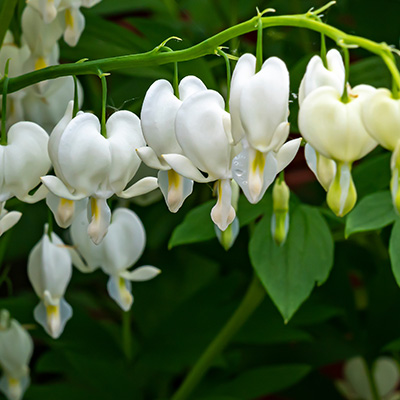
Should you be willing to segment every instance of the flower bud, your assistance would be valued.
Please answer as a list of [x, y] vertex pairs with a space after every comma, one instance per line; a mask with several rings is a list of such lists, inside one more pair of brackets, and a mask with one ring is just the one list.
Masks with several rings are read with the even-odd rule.
[[278, 178], [275, 182], [272, 193], [273, 207], [273, 213], [271, 221], [271, 227], [272, 235], [277, 245], [281, 245], [285, 242], [289, 228], [289, 208], [290, 190], [286, 183], [284, 179]]

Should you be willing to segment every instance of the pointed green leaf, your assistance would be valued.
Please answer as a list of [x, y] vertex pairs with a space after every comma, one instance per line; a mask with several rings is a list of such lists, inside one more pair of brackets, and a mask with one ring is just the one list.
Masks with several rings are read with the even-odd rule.
[[250, 241], [249, 252], [252, 264], [266, 289], [286, 322], [290, 319], [302, 303], [307, 299], [316, 283], [321, 284], [327, 279], [333, 264], [333, 251], [334, 247], [332, 236], [326, 222], [316, 208], [304, 205], [300, 205], [294, 209], [290, 216], [290, 226], [287, 240], [283, 246], [276, 245], [271, 234], [271, 214], [266, 214], [263, 219], [257, 226]]
[[358, 232], [369, 231], [382, 228], [392, 223], [396, 218], [396, 214], [393, 207], [391, 195], [389, 191], [382, 192], [377, 192], [367, 196], [360, 201], [349, 215], [346, 220], [345, 234], [346, 238], [352, 234]]

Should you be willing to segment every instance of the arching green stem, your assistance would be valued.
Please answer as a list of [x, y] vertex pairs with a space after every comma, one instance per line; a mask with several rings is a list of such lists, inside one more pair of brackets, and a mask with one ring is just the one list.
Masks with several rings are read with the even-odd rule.
[[224, 58], [226, 66], [227, 86], [227, 96], [225, 105], [225, 109], [228, 113], [229, 111], [229, 102], [230, 96], [231, 76], [231, 68], [230, 61], [228, 56], [221, 48], [217, 49], [217, 53]]
[[[159, 65], [196, 59], [214, 53], [218, 47], [236, 37], [258, 29], [259, 15], [254, 18], [225, 30], [187, 49], [170, 52], [161, 52], [159, 47], [149, 52], [90, 61], [82, 63], [64, 64], [52, 66], [35, 71], [10, 79], [9, 86], [9, 93], [16, 91], [38, 82], [63, 76], [93, 74], [98, 75], [99, 67], [104, 73], [119, 69]], [[371, 40], [349, 34], [315, 19], [314, 13], [280, 16], [270, 16], [261, 18], [263, 28], [283, 26], [305, 28], [322, 33], [336, 42], [340, 42], [345, 45], [359, 46], [382, 57], [398, 87], [400, 87], [400, 74], [392, 56], [390, 47], [384, 43], [377, 43]], [[0, 92], [3, 88], [3, 82], [0, 82]], [[314, 12], [318, 13], [326, 7]]]
[[4, 75], [3, 80], [2, 113], [1, 128], [1, 135], [0, 144], [2, 145], [6, 145], [7, 143], [6, 120], [7, 118], [7, 102], [8, 86], [9, 80], [8, 76], [9, 66], [10, 59], [8, 59], [6, 63]]
[[[174, 73], [173, 84], [174, 94], [179, 100], [179, 81], [178, 66], [178, 62], [174, 62]], [[160, 49], [163, 51], [169, 52], [173, 52], [174, 51], [170, 48], [166, 46], [164, 46]]]
[[321, 34], [321, 49], [320, 54], [324, 67], [328, 69], [327, 57], [326, 44], [325, 35], [323, 34]]
[[106, 76], [110, 74], [104, 73], [100, 70], [98, 70], [98, 76], [100, 77], [102, 85], [102, 103], [101, 124], [101, 132], [102, 136], [107, 137], [106, 126], [106, 117], [107, 97], [107, 87]]

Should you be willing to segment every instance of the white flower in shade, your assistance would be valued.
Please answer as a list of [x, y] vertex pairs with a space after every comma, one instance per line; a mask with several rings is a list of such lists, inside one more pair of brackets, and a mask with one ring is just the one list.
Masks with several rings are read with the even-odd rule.
[[0, 382], [0, 389], [9, 400], [21, 400], [26, 389], [29, 385], [30, 380], [29, 375], [29, 362], [32, 356], [33, 350], [33, 342], [27, 331], [15, 319], [11, 319], [7, 310], [0, 310], [0, 366], [3, 372]]
[[30, 253], [28, 259], [28, 277], [37, 295], [40, 299], [40, 303], [36, 307], [34, 311], [34, 316], [36, 321], [41, 324], [48, 334], [54, 338], [58, 338], [62, 334], [66, 323], [72, 316], [72, 308], [64, 299], [65, 292], [72, 275], [72, 258], [69, 249], [55, 233], [48, 234], [46, 225], [44, 234], [41, 239], [35, 246]]
[[362, 117], [365, 127], [370, 135], [382, 146], [392, 152], [391, 165], [392, 175], [391, 184], [391, 188], [393, 203], [397, 212], [400, 212], [400, 199], [399, 182], [400, 160], [399, 156], [400, 152], [400, 99], [394, 98], [392, 94], [388, 89], [380, 88], [370, 97], [369, 101], [363, 104], [362, 113]]
[[160, 273], [160, 270], [152, 266], [142, 266], [131, 271], [127, 270], [138, 261], [142, 254], [145, 247], [146, 238], [144, 228], [139, 218], [133, 211], [124, 208], [120, 208], [113, 211], [112, 220], [107, 233], [102, 242], [97, 246], [87, 239], [87, 219], [84, 213], [79, 214], [72, 224], [71, 229], [71, 235], [75, 246], [87, 263], [75, 264], [82, 272], [91, 272], [100, 266], [104, 272], [110, 276], [107, 286], [108, 291], [110, 295], [122, 309], [126, 311], [130, 309], [133, 302], [133, 297], [131, 291], [131, 281], [144, 281], [152, 279]]
[[[367, 364], [365, 360], [361, 357], [354, 357], [346, 362], [344, 366], [344, 379], [337, 381], [336, 385], [340, 392], [349, 400], [372, 400], [376, 397], [372, 394], [371, 384], [368, 377]], [[371, 373], [375, 383], [379, 398], [383, 400], [399, 400], [400, 392], [396, 390], [400, 382], [400, 375], [398, 363], [394, 359], [387, 357], [380, 357], [373, 363]]]
[[[311, 92], [320, 87], [324, 86], [328, 86], [336, 89], [341, 96], [344, 90], [345, 78], [345, 70], [343, 60], [339, 52], [335, 49], [331, 49], [326, 55], [326, 61], [327, 65], [326, 68], [320, 56], [313, 56], [307, 66], [306, 72], [301, 82], [299, 92], [299, 106], [301, 107], [303, 101]], [[318, 153], [308, 142], [305, 147], [305, 157], [308, 165], [322, 186], [327, 191], [334, 178], [336, 171], [336, 165], [334, 161]]]
[[[199, 182], [217, 181], [217, 203], [211, 211], [211, 217], [214, 223], [223, 231], [231, 224], [235, 217], [235, 211], [231, 204], [232, 191], [230, 182], [232, 177], [231, 169], [232, 159], [235, 154], [235, 149], [232, 145], [232, 138], [230, 130], [230, 117], [224, 108], [224, 100], [220, 94], [211, 90], [205, 90], [193, 94], [186, 98], [177, 112], [175, 126], [177, 140], [184, 154], [164, 154], [163, 158], [175, 171], [189, 179]], [[209, 176], [204, 176], [201, 171]]]
[[20, 200], [29, 203], [33, 203], [43, 199], [47, 193], [47, 189], [42, 186], [32, 195], [28, 193], [40, 183], [40, 177], [48, 171], [51, 165], [47, 150], [48, 140], [48, 135], [40, 126], [34, 123], [33, 122], [19, 122], [10, 127], [8, 134], [8, 145], [0, 145], [0, 159], [3, 167], [0, 173], [0, 202], [4, 202], [14, 196]]
[[354, 206], [357, 196], [351, 173], [352, 163], [363, 157], [375, 148], [377, 143], [367, 132], [362, 122], [361, 111], [363, 104], [376, 91], [373, 87], [366, 85], [359, 85], [351, 90], [349, 94], [349, 101], [346, 103], [342, 101], [340, 93], [335, 88], [327, 86], [320, 87], [309, 94], [305, 98], [299, 111], [299, 128], [303, 136], [318, 153], [327, 158], [334, 160], [336, 164], [336, 174], [329, 187], [327, 195], [327, 201], [330, 208], [339, 216], [347, 214]]
[[148, 146], [137, 149], [138, 155], [148, 166], [159, 170], [158, 177], [159, 185], [168, 207], [171, 212], [177, 212], [182, 205], [185, 199], [192, 193], [193, 187], [193, 180], [184, 177], [175, 171], [160, 157], [164, 154], [184, 154], [176, 138], [175, 131], [175, 123], [176, 115], [183, 101], [189, 96], [194, 93], [207, 90], [201, 80], [193, 76], [187, 76], [179, 83], [179, 99], [175, 95], [172, 86], [167, 80], [157, 80], [148, 90], [145, 96], [141, 112], [141, 122], [144, 136]]
[[81, 113], [68, 122], [71, 104], [64, 117], [51, 135], [49, 143], [49, 153], [57, 176], [46, 176], [41, 178], [43, 182], [52, 193], [61, 198], [69, 200], [80, 200], [91, 196], [88, 208], [91, 222], [88, 228], [89, 235], [96, 244], [100, 243], [107, 231], [111, 215], [107, 200], [114, 194], [124, 198], [128, 198], [149, 192], [157, 187], [157, 179], [153, 177], [144, 178], [125, 190], [123, 189], [133, 177], [138, 169], [141, 161], [134, 150], [144, 145], [144, 141], [138, 116], [128, 111], [118, 111], [109, 118], [106, 125], [107, 137], [102, 136], [100, 132], [100, 122], [95, 115], [88, 113]]
[[20, 219], [22, 215], [22, 213], [18, 211], [8, 211], [4, 208], [5, 204], [5, 202], [0, 202], [0, 236], [5, 232], [13, 227]]
[[102, 0], [28, 0], [27, 3], [38, 11], [46, 24], [49, 24], [56, 20], [57, 15], [59, 15], [58, 21], [64, 26], [64, 39], [71, 47], [76, 45], [85, 26], [85, 20], [83, 14], [79, 11], [81, 6], [89, 8], [100, 2]]
[[300, 145], [301, 139], [295, 139], [285, 143], [289, 134], [289, 125], [288, 121], [289, 109], [289, 75], [285, 63], [278, 58], [272, 57], [265, 61], [260, 71], [256, 74], [256, 58], [250, 54], [244, 54], [239, 60], [235, 68], [232, 78], [230, 104], [230, 109], [232, 125], [232, 135], [235, 143], [243, 138], [243, 151], [233, 159], [232, 170], [233, 177], [242, 189], [248, 200], [252, 203], [257, 203], [262, 197], [279, 172], [285, 168], [294, 158]]

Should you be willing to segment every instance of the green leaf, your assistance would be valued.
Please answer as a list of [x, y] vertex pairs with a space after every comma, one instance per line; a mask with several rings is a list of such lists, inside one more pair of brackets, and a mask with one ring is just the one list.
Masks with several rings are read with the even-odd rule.
[[290, 365], [285, 365], [267, 366], [245, 371], [227, 383], [215, 388], [215, 394], [219, 393], [234, 396], [244, 400], [248, 400], [274, 393], [287, 388], [295, 384], [305, 377], [311, 370], [310, 366], [302, 364], [294, 364]]
[[283, 246], [276, 246], [271, 234], [271, 214], [266, 214], [262, 221], [258, 224], [250, 241], [249, 252], [252, 264], [266, 289], [286, 322], [290, 319], [299, 307], [309, 296], [316, 282], [320, 285], [327, 279], [333, 263], [333, 240], [328, 226], [316, 208], [300, 204], [293, 212], [290, 217], [290, 226], [287, 240]]
[[393, 273], [397, 283], [400, 287], [400, 220], [397, 219], [393, 227], [390, 238], [389, 247], [389, 252], [391, 263]]
[[200, 242], [212, 239], [212, 238], [216, 237], [214, 226], [210, 216], [211, 209], [215, 203], [215, 201], [211, 200], [191, 210], [186, 216], [182, 223], [176, 227], [172, 234], [171, 238], [168, 245], [169, 249], [179, 245]]
[[394, 210], [391, 195], [389, 191], [380, 192], [374, 193], [362, 199], [348, 216], [346, 220], [345, 235], [346, 238], [352, 234], [358, 232], [369, 231], [382, 228], [394, 222], [396, 218], [396, 214]]
[[[0, 48], [2, 44], [6, 33], [8, 28], [9, 28], [11, 21], [14, 15], [14, 11], [17, 4], [18, 0], [5, 0], [0, 3], [2, 3], [0, 13]], [[3, 73], [3, 71], [0, 72]]]

